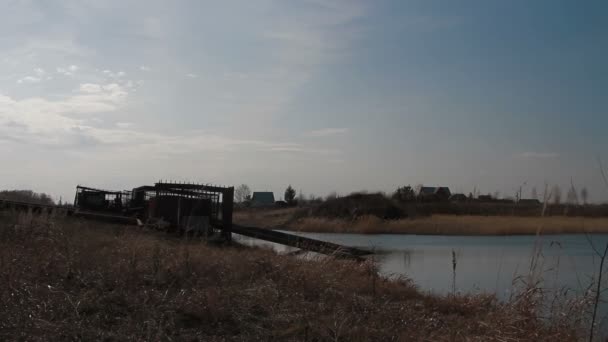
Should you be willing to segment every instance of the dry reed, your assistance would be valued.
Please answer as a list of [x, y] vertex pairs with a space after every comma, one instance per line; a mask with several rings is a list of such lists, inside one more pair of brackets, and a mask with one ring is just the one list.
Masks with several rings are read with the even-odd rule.
[[608, 218], [569, 217], [561, 216], [535, 217], [503, 216], [473, 216], [441, 215], [412, 219], [385, 220], [372, 216], [365, 216], [352, 220], [336, 218], [334, 219], [308, 216], [298, 217], [298, 212], [292, 209], [281, 209], [277, 210], [250, 211], [246, 214], [236, 215], [235, 222], [264, 227], [309, 232], [380, 234], [474, 235], [519, 235], [524, 234], [535, 235], [542, 226], [542, 234], [572, 234], [595, 233], [608, 233]]
[[0, 340], [278, 340], [331, 341], [444, 340], [495, 341], [518, 340], [577, 340], [578, 327], [561, 314], [560, 319], [546, 322], [539, 319], [524, 297], [510, 303], [498, 303], [493, 296], [434, 296], [421, 293], [407, 279], [387, 280], [370, 271], [371, 265], [325, 258], [311, 261], [277, 254], [270, 251], [240, 247], [210, 247], [199, 241], [174, 239], [128, 228], [58, 218], [0, 213], [0, 317]]

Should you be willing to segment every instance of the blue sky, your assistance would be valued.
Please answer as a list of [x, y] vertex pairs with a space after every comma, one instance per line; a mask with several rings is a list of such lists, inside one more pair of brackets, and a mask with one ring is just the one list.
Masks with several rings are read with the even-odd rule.
[[0, 188], [30, 188], [70, 199], [76, 183], [109, 188], [127, 188], [163, 178], [226, 184], [248, 183], [253, 190], [274, 190], [279, 197], [288, 183], [307, 194], [348, 193], [355, 190], [390, 191], [402, 184], [448, 185], [455, 191], [499, 192], [510, 197], [525, 181], [524, 196], [535, 186], [540, 193], [545, 183], [567, 187], [571, 178], [577, 187], [587, 186], [594, 201], [608, 200], [608, 189], [602, 185], [597, 159], [608, 161], [608, 55], [608, 4], [603, 1], [288, 1], [41, 1], [13, 0], [0, 12], [0, 126]]

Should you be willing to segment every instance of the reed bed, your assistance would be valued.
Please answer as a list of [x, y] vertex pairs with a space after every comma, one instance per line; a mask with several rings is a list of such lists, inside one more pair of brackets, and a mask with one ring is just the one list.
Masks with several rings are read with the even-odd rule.
[[248, 211], [236, 215], [235, 222], [263, 227], [308, 232], [337, 233], [382, 234], [469, 235], [490, 235], [559, 234], [608, 233], [608, 217], [599, 218], [583, 217], [551, 216], [542, 217], [500, 216], [439, 215], [409, 219], [386, 220], [373, 216], [364, 216], [354, 219], [332, 218], [308, 216], [306, 210], [283, 209], [271, 210]]

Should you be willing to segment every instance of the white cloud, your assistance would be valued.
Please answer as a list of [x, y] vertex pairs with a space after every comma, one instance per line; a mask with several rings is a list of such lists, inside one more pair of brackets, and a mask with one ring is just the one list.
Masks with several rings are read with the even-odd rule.
[[117, 122], [116, 125], [118, 128], [122, 128], [123, 129], [129, 128], [133, 126], [133, 123], [127, 122]]
[[87, 83], [85, 84], [81, 84], [79, 88], [80, 91], [84, 93], [98, 93], [102, 91], [102, 86], [98, 85], [100, 84], [95, 84]]
[[[16, 97], [9, 88], [0, 101], [0, 139], [12, 138], [24, 141], [22, 151], [36, 151], [29, 145], [52, 146], [66, 146], [61, 151], [73, 152], [77, 146], [96, 145], [92, 160], [157, 156], [183, 155], [189, 161], [191, 155], [206, 159], [208, 155], [199, 151], [216, 151], [210, 155], [244, 151], [261, 152], [264, 158], [300, 158], [314, 160], [313, 156], [322, 155], [334, 158], [336, 151], [326, 149], [311, 140], [298, 144], [267, 138], [277, 131], [277, 119], [299, 94], [300, 87], [313, 78], [321, 66], [332, 61], [347, 48], [351, 40], [343, 35], [348, 21], [358, 15], [349, 2], [336, 3], [325, 1], [318, 6], [307, 4], [302, 11], [292, 10], [291, 5], [277, 5], [274, 13], [259, 12], [243, 15], [243, 23], [219, 39], [232, 39], [232, 34], [261, 43], [264, 49], [243, 50], [250, 58], [224, 58], [223, 54], [235, 54], [232, 49], [225, 50], [223, 44], [192, 45], [188, 34], [183, 35], [184, 22], [171, 23], [175, 20], [187, 20], [178, 10], [180, 6], [169, 4], [172, 9], [157, 20], [147, 20], [146, 30], [151, 38], [164, 39], [160, 41], [142, 40], [131, 31], [143, 26], [140, 21], [149, 16], [147, 5], [137, 16], [133, 16], [132, 6], [108, 5], [107, 11], [99, 11], [86, 1], [87, 5], [73, 5], [81, 8], [81, 16], [62, 22], [58, 19], [50, 38], [45, 34], [38, 37], [38, 44], [60, 38], [63, 43], [31, 50], [32, 59], [12, 69], [27, 71], [10, 81], [29, 74], [45, 80], [48, 75], [55, 76], [54, 88], [22, 87]], [[193, 118], [201, 112], [201, 103], [208, 106], [203, 110], [213, 116], [207, 122], [214, 133], [191, 131], [172, 132], [162, 124], [175, 120], [170, 108], [179, 108], [180, 121], [193, 125], [206, 121]], [[89, 20], [105, 21], [107, 15], [113, 18], [118, 39], [99, 40], [96, 30], [90, 31]], [[214, 58], [176, 58], [173, 51], [184, 46], [192, 47], [193, 54], [211, 54]], [[137, 92], [137, 101], [133, 101], [135, 88], [142, 84], [141, 78], [146, 78], [146, 91]], [[150, 70], [164, 74], [167, 79], [147, 78]], [[11, 54], [14, 62], [28, 55], [30, 51]], [[265, 32], [276, 26], [282, 35], [268, 34], [263, 42]], [[38, 65], [47, 69], [44, 78], [33, 71]], [[197, 84], [196, 97], [190, 91], [192, 82]], [[142, 113], [147, 113], [150, 120], [139, 122]], [[186, 166], [172, 165], [176, 172]], [[209, 41], [217, 38], [202, 32]], [[245, 37], [238, 31], [247, 26]], [[100, 168], [91, 174], [103, 175]], [[66, 88], [75, 90], [62, 96]], [[153, 12], [164, 6], [154, 5]], [[80, 41], [90, 48], [83, 50]], [[49, 20], [56, 14], [48, 12]], [[245, 153], [251, 157], [257, 153]]]
[[559, 158], [560, 155], [558, 153], [550, 152], [524, 152], [519, 155], [519, 156], [523, 158], [534, 159], [552, 159]]
[[45, 144], [60, 144], [65, 140], [76, 135], [84, 136], [91, 128], [86, 126], [81, 119], [74, 118], [73, 115], [110, 112], [115, 111], [124, 105], [128, 94], [122, 87], [116, 84], [99, 85], [91, 84], [82, 84], [76, 94], [61, 100], [51, 100], [38, 97], [34, 97], [16, 100], [0, 93], [0, 136], [17, 139], [23, 139], [30, 142], [39, 142]]
[[74, 65], [69, 65], [71, 66], [63, 67], [57, 67], [56, 70], [58, 74], [61, 74], [67, 76], [73, 76], [75, 72], [79, 70], [80, 69], [78, 66]]
[[32, 76], [26, 76], [18, 80], [17, 81], [18, 84], [29, 83], [39, 83], [41, 80], [41, 78]]
[[114, 79], [119, 79], [125, 76], [126, 74], [126, 72], [122, 71], [115, 72], [106, 69], [101, 72], [108, 77]]
[[239, 150], [266, 152], [293, 153], [315, 155], [333, 155], [340, 151], [306, 147], [298, 143], [276, 142], [263, 140], [232, 138], [193, 130], [180, 135], [173, 135], [133, 129], [134, 124], [130, 122], [116, 122], [114, 128], [95, 127], [104, 122], [97, 117], [81, 117], [85, 115], [119, 111], [126, 103], [128, 92], [120, 85], [115, 83], [103, 84], [84, 83], [80, 85], [75, 94], [60, 100], [53, 100], [42, 98], [29, 98], [17, 100], [5, 95], [0, 95], [0, 140], [10, 140], [47, 146], [60, 146], [64, 148], [80, 148], [93, 145], [107, 148], [110, 155], [121, 156], [147, 155], [165, 157], [172, 155], [183, 155], [205, 151], [229, 152]]
[[36, 68], [34, 71], [38, 77], [42, 76], [46, 74], [45, 70], [41, 68]]
[[309, 137], [310, 136], [317, 137], [322, 137], [338, 135], [344, 134], [350, 131], [349, 130], [348, 128], [321, 128], [323, 129], [319, 129], [308, 132]]

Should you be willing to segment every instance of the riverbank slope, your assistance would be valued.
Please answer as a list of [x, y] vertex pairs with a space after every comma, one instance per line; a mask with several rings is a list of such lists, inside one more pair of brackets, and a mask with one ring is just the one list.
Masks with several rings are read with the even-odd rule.
[[324, 258], [305, 260], [264, 250], [235, 246], [211, 246], [199, 241], [169, 238], [165, 235], [130, 227], [113, 226], [74, 219], [0, 213], [0, 271], [3, 285], [0, 289], [0, 340], [57, 340], [298, 340], [309, 341], [466, 340], [576, 340], [581, 337], [580, 322], [586, 317], [581, 308], [571, 304], [552, 310], [550, 319], [541, 319], [534, 292], [528, 291], [506, 303], [499, 303], [491, 296], [436, 296], [425, 294], [406, 279], [390, 280], [377, 276], [373, 264]]

